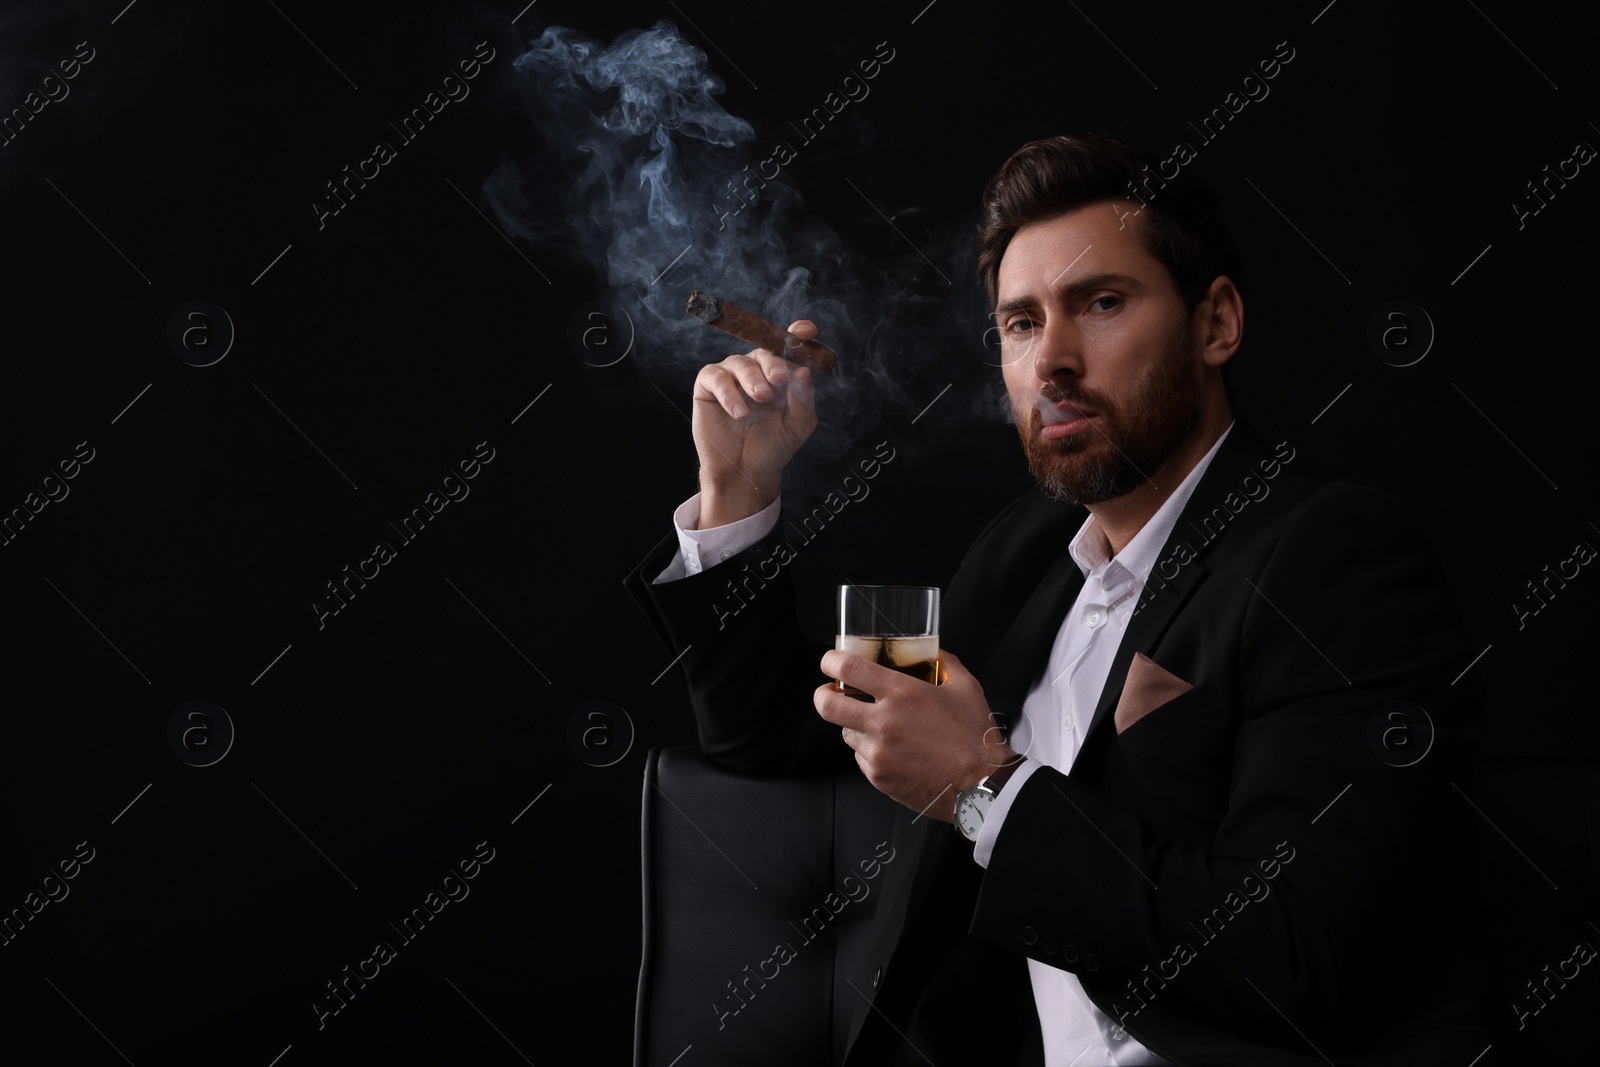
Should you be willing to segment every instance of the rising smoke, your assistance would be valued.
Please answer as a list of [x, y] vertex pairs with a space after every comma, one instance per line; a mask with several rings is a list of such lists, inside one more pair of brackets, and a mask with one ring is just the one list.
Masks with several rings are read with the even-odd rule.
[[[910, 255], [898, 269], [864, 264], [828, 225], [806, 214], [800, 192], [785, 172], [763, 182], [758, 201], [730, 213], [735, 189], [749, 190], [756, 130], [717, 102], [724, 83], [709, 69], [705, 53], [682, 38], [674, 25], [661, 20], [649, 29], [625, 32], [608, 46], [565, 27], [549, 27], [513, 62], [519, 93], [543, 144], [537, 159], [502, 164], [485, 182], [485, 197], [506, 229], [533, 243], [583, 259], [603, 278], [612, 307], [626, 312], [637, 329], [636, 351], [653, 366], [695, 367], [746, 347], [689, 319], [684, 300], [694, 288], [728, 299], [783, 326], [800, 317], [817, 321], [823, 341], [841, 354], [833, 375], [817, 377], [820, 424], [813, 445], [824, 455], [837, 455], [868, 430], [887, 406], [904, 407], [932, 395], [927, 375], [906, 375], [906, 366], [930, 363], [923, 352], [913, 361], [902, 350], [918, 332], [927, 337], [926, 314], [920, 331], [903, 331], [896, 320], [950, 292], [931, 264]], [[952, 276], [971, 267], [946, 261], [941, 275]]]

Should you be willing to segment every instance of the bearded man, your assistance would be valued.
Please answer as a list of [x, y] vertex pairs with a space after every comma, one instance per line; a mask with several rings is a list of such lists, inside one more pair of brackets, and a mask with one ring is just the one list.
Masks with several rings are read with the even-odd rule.
[[[782, 470], [817, 422], [809, 372], [761, 349], [703, 368], [692, 394], [701, 488], [675, 515], [676, 530], [628, 582], [685, 672], [706, 754], [744, 773], [792, 773], [853, 765], [900, 806], [885, 883], [848, 1047], [845, 1064], [1492, 1064], [1486, 979], [1470, 947], [1472, 813], [1455, 784], [1468, 782], [1481, 698], [1455, 680], [1472, 658], [1445, 574], [1422, 527], [1385, 492], [1335, 479], [1286, 441], [1270, 445], [1232, 408], [1225, 369], [1243, 339], [1240, 257], [1210, 191], [1189, 171], [1158, 180], [1155, 154], [1111, 137], [1059, 137], [1026, 144], [1001, 166], [982, 196], [978, 264], [1000, 332], [1004, 382], [1036, 490], [1008, 505], [979, 536], [944, 593], [939, 685], [804, 641], [786, 569], [726, 627], [711, 609], [724, 575], [772, 554]], [[818, 680], [818, 670], [872, 696], [859, 701]], [[1399, 757], [1389, 741], [1408, 729], [1415, 747]]]

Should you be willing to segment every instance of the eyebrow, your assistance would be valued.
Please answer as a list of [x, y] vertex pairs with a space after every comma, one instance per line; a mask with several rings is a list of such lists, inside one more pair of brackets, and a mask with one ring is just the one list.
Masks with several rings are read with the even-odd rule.
[[[1059, 294], [1062, 299], [1068, 299], [1088, 290], [1104, 287], [1118, 287], [1128, 289], [1136, 289], [1141, 287], [1141, 283], [1131, 276], [1113, 272], [1101, 272], [1078, 279], [1060, 289]], [[997, 315], [1012, 311], [1030, 309], [1038, 303], [1034, 296], [1022, 296], [999, 303], [993, 311]]]

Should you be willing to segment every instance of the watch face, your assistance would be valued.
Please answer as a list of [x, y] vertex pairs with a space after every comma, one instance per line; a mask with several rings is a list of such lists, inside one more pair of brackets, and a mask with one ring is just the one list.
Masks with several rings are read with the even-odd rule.
[[958, 801], [955, 814], [956, 826], [967, 839], [975, 842], [994, 795], [986, 790], [974, 788], [963, 792]]

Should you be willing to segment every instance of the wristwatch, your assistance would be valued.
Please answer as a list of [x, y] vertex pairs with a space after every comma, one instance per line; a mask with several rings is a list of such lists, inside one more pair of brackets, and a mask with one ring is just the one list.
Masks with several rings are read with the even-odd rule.
[[1015, 761], [1007, 764], [979, 781], [976, 785], [961, 792], [956, 800], [955, 811], [955, 826], [967, 840], [975, 843], [990, 808], [1007, 780], [1021, 764], [1023, 758], [1019, 755]]

